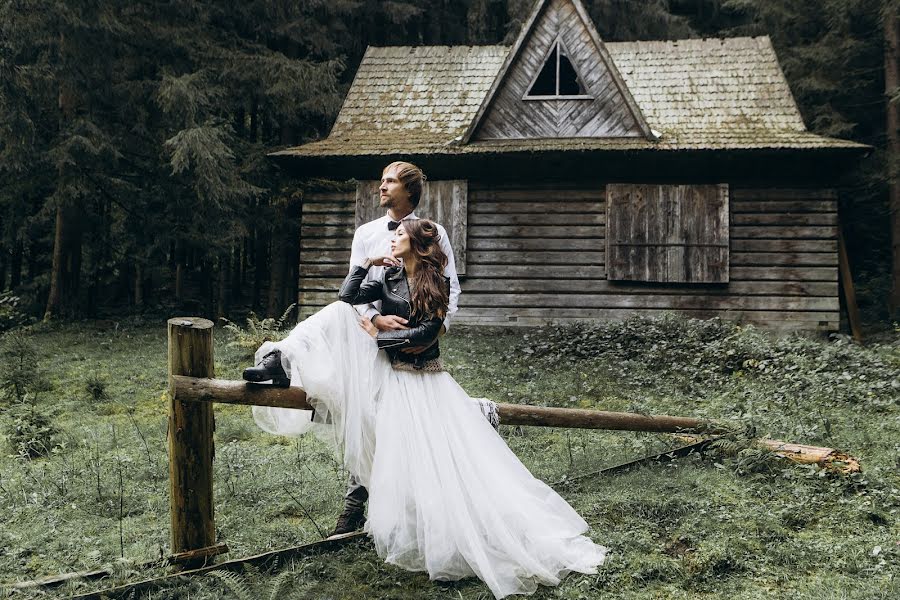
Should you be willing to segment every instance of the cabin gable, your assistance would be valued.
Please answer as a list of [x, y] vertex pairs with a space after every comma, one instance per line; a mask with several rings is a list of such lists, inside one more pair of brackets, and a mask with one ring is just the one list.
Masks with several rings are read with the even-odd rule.
[[549, 0], [539, 3], [515, 45], [473, 123], [473, 141], [508, 139], [549, 138], [613, 138], [620, 137], [649, 138], [649, 128], [592, 24], [578, 0]]

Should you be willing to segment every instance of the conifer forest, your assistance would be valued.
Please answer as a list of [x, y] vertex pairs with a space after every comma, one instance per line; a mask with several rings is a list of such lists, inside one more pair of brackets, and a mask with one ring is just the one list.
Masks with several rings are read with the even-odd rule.
[[[217, 316], [247, 313], [278, 315], [296, 298], [297, 213], [305, 185], [279, 172], [266, 153], [326, 136], [367, 46], [410, 45], [511, 44], [532, 6], [531, 0], [336, 0], [225, 2], [90, 2], [83, 0], [4, 0], [0, 5], [0, 216], [0, 325], [7, 327], [26, 321], [94, 317], [185, 308]], [[898, 191], [894, 175], [897, 166], [898, 22], [896, 0], [588, 0], [584, 3], [604, 40], [615, 41], [769, 34], [808, 128], [815, 133], [862, 142], [875, 148], [840, 183], [840, 212], [860, 308], [868, 320], [886, 322], [898, 307]], [[281, 251], [294, 260], [278, 260]]]

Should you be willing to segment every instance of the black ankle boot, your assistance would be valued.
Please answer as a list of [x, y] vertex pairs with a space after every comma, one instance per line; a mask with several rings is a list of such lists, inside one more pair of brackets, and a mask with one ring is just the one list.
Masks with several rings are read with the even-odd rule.
[[335, 528], [329, 537], [339, 536], [351, 533], [362, 529], [366, 521], [363, 507], [346, 507], [338, 518]]
[[262, 359], [256, 366], [248, 368], [243, 371], [243, 379], [252, 382], [262, 382], [271, 380], [273, 385], [281, 387], [288, 387], [290, 384], [290, 379], [283, 369], [281, 361], [281, 352], [278, 350], [273, 350], [265, 355]]

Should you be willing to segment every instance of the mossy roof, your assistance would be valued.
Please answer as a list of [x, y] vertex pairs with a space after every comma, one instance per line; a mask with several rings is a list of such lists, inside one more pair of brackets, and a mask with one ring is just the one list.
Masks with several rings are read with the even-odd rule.
[[283, 156], [357, 156], [503, 153], [544, 151], [629, 150], [681, 151], [685, 150], [824, 149], [867, 149], [863, 144], [816, 135], [807, 131], [768, 37], [604, 43], [608, 51], [651, 128], [660, 136], [656, 141], [639, 138], [522, 139], [460, 143], [509, 53], [507, 46], [483, 46], [371, 47], [367, 50], [330, 135], [325, 139], [274, 153]]

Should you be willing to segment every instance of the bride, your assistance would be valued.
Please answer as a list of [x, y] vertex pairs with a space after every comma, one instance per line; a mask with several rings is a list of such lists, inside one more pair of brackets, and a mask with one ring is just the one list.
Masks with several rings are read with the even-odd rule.
[[[369, 489], [369, 511], [365, 529], [384, 560], [409, 570], [426, 571], [431, 579], [450, 580], [476, 575], [486, 583], [496, 598], [534, 592], [538, 584], [556, 585], [567, 572], [595, 573], [607, 551], [583, 535], [589, 526], [556, 492], [530, 474], [484, 417], [478, 406], [442, 367], [437, 337], [448, 306], [449, 284], [443, 273], [447, 258], [440, 247], [437, 226], [428, 220], [406, 220], [397, 228], [389, 257], [372, 257], [352, 269], [340, 288], [340, 299], [299, 324], [284, 341], [263, 346], [259, 353], [280, 349], [293, 385], [302, 385], [315, 409], [311, 421], [307, 411], [254, 406], [254, 418], [263, 429], [272, 433], [295, 434], [311, 429], [332, 444], [342, 456], [345, 467]], [[367, 318], [360, 321], [351, 304], [367, 303], [382, 300], [382, 314], [396, 314], [409, 320], [409, 329], [379, 333]], [[363, 283], [370, 266], [387, 266], [380, 280]], [[398, 351], [401, 347], [432, 345], [417, 356]]]

